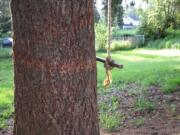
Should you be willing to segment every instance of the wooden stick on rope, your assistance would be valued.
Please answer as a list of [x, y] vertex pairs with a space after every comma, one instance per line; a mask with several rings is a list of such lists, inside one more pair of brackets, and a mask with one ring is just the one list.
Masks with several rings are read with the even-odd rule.
[[[121, 69], [123, 68], [123, 65], [119, 64], [114, 61], [112, 61], [108, 64], [112, 67], [115, 67]], [[102, 58], [98, 57], [96, 57], [96, 61], [97, 61], [101, 62], [105, 64], [106, 62], [106, 60]]]

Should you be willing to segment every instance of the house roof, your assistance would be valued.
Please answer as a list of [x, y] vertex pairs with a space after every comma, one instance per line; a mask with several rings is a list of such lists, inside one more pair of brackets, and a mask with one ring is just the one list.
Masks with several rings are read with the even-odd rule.
[[140, 22], [139, 20], [136, 20], [128, 16], [124, 16], [126, 17], [123, 17], [123, 24], [126, 25], [138, 26]]

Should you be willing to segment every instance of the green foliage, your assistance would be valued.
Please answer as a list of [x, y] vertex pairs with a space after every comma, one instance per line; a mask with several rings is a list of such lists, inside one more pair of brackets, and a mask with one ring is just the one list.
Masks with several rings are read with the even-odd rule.
[[[105, 24], [101, 23], [97, 23], [95, 26], [96, 42], [96, 50], [101, 51], [106, 51], [107, 45], [107, 26]], [[141, 46], [141, 43], [137, 43], [134, 41], [126, 40], [128, 41], [117, 41], [113, 40], [111, 45], [111, 49], [112, 51], [119, 50], [126, 50], [134, 48], [138, 46]], [[135, 35], [136, 31], [137, 30], [122, 30], [116, 27], [114, 27], [112, 32], [112, 36], [115, 37], [120, 37], [124, 35]]]
[[9, 4], [10, 4], [10, 0], [0, 0], [0, 37], [3, 37], [4, 35], [5, 33], [5, 35], [8, 34], [11, 29], [11, 16]]
[[125, 41], [121, 40], [123, 41], [113, 41], [111, 45], [111, 49], [112, 51], [123, 50], [127, 50], [135, 48], [135, 44], [134, 44], [130, 41]]
[[149, 101], [143, 97], [139, 97], [136, 101], [134, 105], [138, 112], [139, 111], [145, 111], [150, 112], [154, 110], [154, 103], [150, 101]]
[[[111, 13], [112, 11], [112, 23], [114, 26], [117, 25], [121, 26], [123, 23], [123, 14], [124, 10], [123, 12], [123, 7], [121, 6], [122, 0], [112, 0], [111, 6], [112, 8]], [[107, 25], [107, 14], [108, 10], [107, 12], [108, 8], [108, 0], [104, 0], [102, 1], [103, 7], [102, 9], [103, 13], [104, 17], [105, 15], [105, 21]]]
[[180, 37], [179, 39], [180, 35], [180, 30], [167, 30], [167, 35], [166, 37], [162, 39], [152, 40], [147, 43], [147, 47], [161, 49], [165, 48], [168, 49], [180, 49]]
[[142, 21], [141, 25], [139, 29], [139, 33], [141, 33], [145, 35], [147, 37], [145, 38], [154, 39], [164, 38], [166, 35], [167, 34], [166, 31], [169, 27], [172, 27], [174, 29], [178, 28], [178, 16], [177, 18], [178, 12], [177, 8], [180, 4], [180, 2], [177, 1], [179, 0], [157, 0], [159, 1], [154, 0], [150, 0], [149, 3], [149, 8], [148, 8], [143, 12], [142, 13]]
[[98, 11], [96, 6], [96, 2], [94, 2], [94, 19], [95, 23], [98, 23], [100, 19], [100, 15]]
[[127, 35], [132, 36], [136, 35], [136, 34], [138, 30], [136, 29], [120, 29], [116, 27], [113, 27], [112, 32], [112, 37], [117, 37], [126, 36]]
[[10, 9], [9, 4], [10, 6], [10, 0], [0, 0], [0, 10], [2, 13], [3, 14], [1, 15], [10, 16]]
[[107, 29], [106, 25], [103, 24], [103, 23], [99, 23], [95, 25], [95, 36], [96, 34], [95, 38], [96, 36], [95, 42], [96, 40], [96, 50], [101, 51], [105, 51], [106, 50], [107, 42]]
[[135, 48], [140, 47], [141, 47], [145, 44], [142, 43], [144, 42], [142, 37], [136, 37], [137, 29], [120, 29], [116, 27], [113, 27], [112, 33], [112, 37], [113, 41], [112, 40], [111, 50], [115, 51], [116, 50], [126, 50]]

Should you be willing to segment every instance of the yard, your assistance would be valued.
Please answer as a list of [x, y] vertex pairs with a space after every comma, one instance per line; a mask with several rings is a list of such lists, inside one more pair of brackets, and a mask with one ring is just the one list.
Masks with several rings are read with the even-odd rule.
[[[108, 88], [103, 88], [103, 81], [105, 77], [105, 73], [103, 64], [97, 62], [98, 76], [98, 102], [100, 118], [100, 122], [102, 133], [106, 132], [121, 132], [121, 134], [131, 134], [133, 131], [133, 135], [138, 134], [146, 135], [148, 133], [157, 134], [161, 134], [165, 133], [174, 134], [180, 133], [180, 63], [180, 51], [176, 50], [163, 50], [141, 49], [134, 49], [136, 50], [122, 51], [116, 51], [112, 53], [112, 57], [119, 63], [124, 64], [124, 69], [120, 70], [115, 68], [112, 72], [113, 84]], [[11, 49], [0, 49], [0, 130], [5, 130], [8, 126], [11, 133], [12, 118], [13, 114], [13, 66], [11, 56]], [[106, 53], [98, 52], [96, 56], [106, 57]], [[164, 121], [165, 118], [168, 121]]]

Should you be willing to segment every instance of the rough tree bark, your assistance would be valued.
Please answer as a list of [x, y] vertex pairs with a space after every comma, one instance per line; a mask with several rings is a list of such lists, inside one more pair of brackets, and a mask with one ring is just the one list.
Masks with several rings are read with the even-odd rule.
[[93, 7], [93, 0], [12, 0], [11, 4], [14, 36], [14, 44], [13, 48], [14, 52], [15, 88], [15, 114], [14, 135], [99, 135], [99, 131], [97, 109], [96, 78], [96, 64], [94, 40]]

